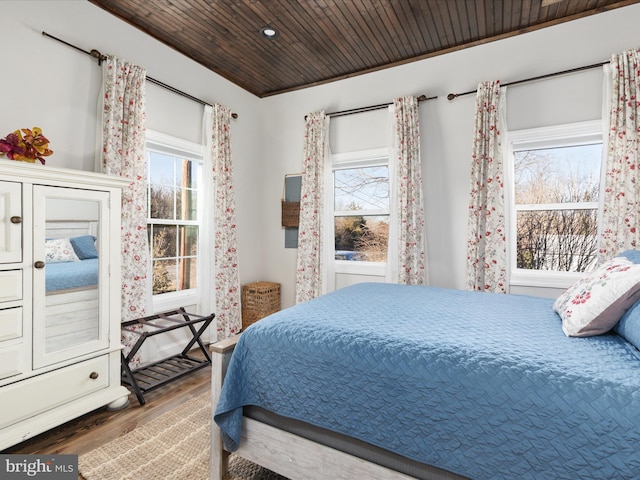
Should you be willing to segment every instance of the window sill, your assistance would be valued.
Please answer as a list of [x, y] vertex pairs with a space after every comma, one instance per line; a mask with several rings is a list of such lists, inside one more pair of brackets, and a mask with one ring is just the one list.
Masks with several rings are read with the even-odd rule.
[[193, 289], [188, 291], [168, 293], [153, 296], [152, 305], [154, 314], [167, 311], [182, 307], [187, 307], [193, 305], [197, 305], [199, 302], [199, 296], [197, 290]]
[[369, 275], [386, 276], [386, 263], [376, 262], [355, 261], [335, 260], [335, 273], [340, 274], [352, 274]]
[[519, 270], [511, 273], [509, 284], [513, 286], [532, 287], [539, 287], [561, 289], [566, 289], [585, 276], [587, 272], [553, 272], [525, 271]]

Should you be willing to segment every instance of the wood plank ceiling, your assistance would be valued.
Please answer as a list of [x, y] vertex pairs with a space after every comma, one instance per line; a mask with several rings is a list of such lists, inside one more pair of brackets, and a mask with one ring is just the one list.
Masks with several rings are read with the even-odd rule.
[[[385, 68], [522, 33], [639, 2], [639, 0], [152, 0], [88, 0], [93, 4], [122, 19], [209, 69], [259, 97], [265, 97]], [[277, 29], [280, 35], [271, 39], [261, 37], [260, 30], [267, 26]]]

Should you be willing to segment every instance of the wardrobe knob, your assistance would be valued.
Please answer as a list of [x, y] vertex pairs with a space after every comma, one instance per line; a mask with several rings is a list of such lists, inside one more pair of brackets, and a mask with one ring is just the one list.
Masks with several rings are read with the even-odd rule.
[[96, 371], [92, 372], [91, 372], [89, 376], [90, 379], [94, 379], [94, 380], [98, 378], [99, 376], [98, 372], [94, 372]]
[[38, 269], [41, 269], [45, 267], [45, 262], [41, 261], [37, 261], [34, 263], [34, 267]]
[[19, 224], [22, 223], [22, 218], [19, 216], [12, 216], [10, 219], [11, 223], [15, 224]]

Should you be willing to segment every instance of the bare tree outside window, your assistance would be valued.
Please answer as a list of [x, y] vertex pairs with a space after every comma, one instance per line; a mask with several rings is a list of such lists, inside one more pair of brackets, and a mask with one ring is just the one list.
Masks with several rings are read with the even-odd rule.
[[149, 213], [148, 226], [149, 243], [151, 250], [154, 295], [197, 288], [198, 225], [197, 220], [197, 174], [198, 162], [155, 151], [147, 151], [148, 171], [148, 209]]
[[386, 262], [388, 245], [389, 223], [389, 180], [388, 169], [387, 165], [339, 169], [334, 170], [335, 251], [335, 258], [342, 260], [366, 261], [375, 262]]
[[595, 144], [514, 152], [514, 174], [516, 218], [516, 257], [517, 269], [581, 272], [592, 270], [596, 262], [597, 246], [597, 214], [602, 146]]

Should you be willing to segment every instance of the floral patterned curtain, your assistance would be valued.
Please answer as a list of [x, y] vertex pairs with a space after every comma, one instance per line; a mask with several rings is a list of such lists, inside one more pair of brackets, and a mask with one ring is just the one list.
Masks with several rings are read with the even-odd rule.
[[609, 74], [606, 79], [609, 92], [608, 105], [609, 109], [608, 124], [608, 138], [605, 145], [606, 162], [605, 167], [605, 192], [602, 204], [601, 231], [599, 254], [600, 262], [614, 257], [619, 251], [640, 248], [640, 157], [639, 150], [640, 122], [638, 118], [640, 111], [640, 55], [638, 50], [631, 50], [612, 55], [609, 67]]
[[222, 340], [241, 331], [241, 310], [236, 231], [236, 219], [230, 132], [231, 111], [227, 107], [217, 104], [205, 107], [206, 137], [206, 145], [211, 161], [214, 190], [214, 254], [216, 315], [217, 325], [217, 339]]
[[[392, 181], [391, 212], [389, 239], [389, 252], [387, 264], [387, 281], [395, 283], [417, 285], [425, 284], [425, 272], [424, 213], [423, 205], [418, 101], [413, 95], [396, 99], [390, 108], [392, 116], [392, 153], [390, 161], [390, 176], [395, 177]], [[390, 253], [396, 252], [397, 258]]]
[[298, 243], [296, 281], [296, 304], [317, 297], [323, 293], [322, 274], [322, 244], [322, 238], [324, 190], [324, 167], [328, 151], [326, 139], [328, 129], [329, 119], [323, 111], [307, 114], [305, 129], [303, 159], [303, 170], [301, 190], [300, 217], [298, 232]]
[[[126, 321], [146, 316], [148, 293], [148, 271], [149, 253], [147, 233], [147, 191], [145, 150], [146, 134], [145, 92], [146, 73], [143, 68], [110, 56], [102, 64], [103, 81], [102, 90], [102, 152], [99, 169], [104, 173], [123, 177], [130, 180], [130, 185], [122, 192], [122, 221], [121, 225], [122, 271], [121, 320]], [[127, 352], [136, 340], [137, 336], [123, 336], [123, 343]], [[141, 360], [137, 356], [132, 363], [138, 364]]]
[[471, 174], [471, 189], [468, 221], [467, 288], [473, 290], [508, 293], [507, 270], [507, 244], [504, 207], [504, 181], [501, 136], [502, 101], [499, 81], [481, 83], [477, 88], [475, 127], [473, 143]]

